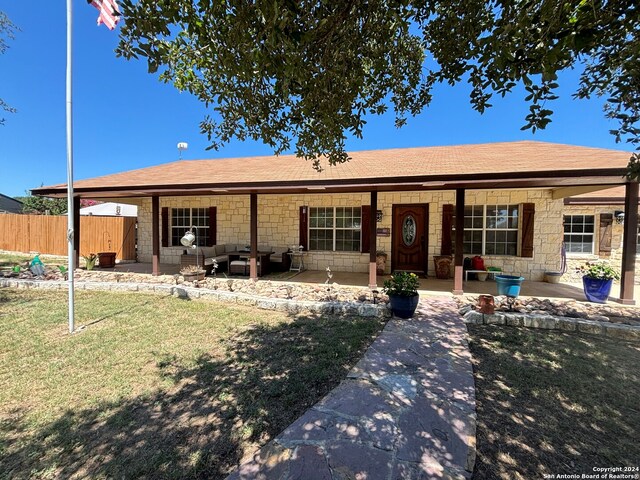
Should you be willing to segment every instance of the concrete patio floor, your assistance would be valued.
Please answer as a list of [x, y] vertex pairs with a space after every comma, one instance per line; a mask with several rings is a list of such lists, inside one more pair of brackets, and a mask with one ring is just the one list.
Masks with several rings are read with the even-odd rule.
[[[544, 282], [526, 281], [522, 284], [521, 297], [530, 297], [556, 299], [571, 299], [581, 301], [586, 301], [581, 283], [566, 283], [552, 284]], [[325, 271], [306, 270], [302, 272], [277, 272], [260, 278], [267, 280], [308, 283], [324, 283], [327, 278]], [[432, 277], [420, 279], [420, 294], [434, 296], [452, 295], [453, 279], [441, 280]], [[334, 272], [331, 280], [339, 285], [352, 286], [368, 286], [368, 273]], [[497, 295], [496, 281], [488, 280], [484, 282], [474, 280], [470, 280], [463, 283], [464, 294], [484, 294]], [[118, 263], [114, 269], [105, 269], [105, 271], [112, 271], [150, 274], [152, 270], [152, 263]], [[160, 273], [172, 275], [179, 273], [180, 266], [175, 264], [160, 264]], [[611, 298], [618, 298], [620, 291], [620, 284], [614, 284]], [[637, 305], [640, 305], [640, 286], [636, 286], [634, 295]], [[389, 279], [389, 274], [378, 278], [377, 284], [381, 289], [385, 279]], [[239, 276], [233, 278], [248, 278]]]

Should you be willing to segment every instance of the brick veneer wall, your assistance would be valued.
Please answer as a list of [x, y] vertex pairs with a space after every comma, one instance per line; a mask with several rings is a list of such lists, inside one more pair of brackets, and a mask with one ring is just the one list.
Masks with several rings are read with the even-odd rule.
[[[530, 280], [541, 280], [545, 270], [557, 270], [560, 265], [560, 246], [562, 239], [562, 200], [552, 200], [550, 190], [537, 189], [531, 190], [466, 191], [467, 205], [535, 203], [534, 258], [526, 258], [507, 256], [485, 256], [485, 264], [504, 268], [505, 272], [519, 274]], [[258, 195], [258, 243], [274, 246], [298, 245], [299, 207], [303, 205], [314, 206], [360, 206], [369, 204], [370, 196], [366, 193], [360, 194]], [[160, 207], [176, 208], [217, 206], [218, 223], [217, 228], [217, 243], [249, 244], [249, 195], [227, 195], [206, 197], [160, 197]], [[391, 228], [392, 218], [392, 204], [429, 203], [429, 229], [428, 250], [430, 274], [434, 274], [432, 256], [439, 255], [442, 233], [442, 205], [455, 203], [455, 193], [451, 191], [416, 192], [381, 192], [378, 196], [378, 209], [383, 211], [383, 220], [376, 225], [380, 228]], [[341, 252], [308, 252], [305, 262], [308, 269], [323, 270], [328, 266], [335, 271], [368, 272], [369, 254]], [[139, 208], [138, 255], [140, 261], [150, 262], [152, 254], [151, 229], [151, 199], [141, 199]], [[162, 247], [160, 260], [164, 263], [178, 263], [184, 247]], [[378, 237], [376, 249], [388, 252], [387, 273], [391, 267], [391, 237]]]

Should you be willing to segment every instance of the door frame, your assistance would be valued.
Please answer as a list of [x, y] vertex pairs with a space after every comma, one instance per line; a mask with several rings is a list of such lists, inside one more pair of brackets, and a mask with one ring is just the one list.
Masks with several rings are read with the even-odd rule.
[[425, 240], [425, 245], [423, 259], [423, 272], [425, 276], [427, 276], [428, 270], [428, 256], [429, 239], [428, 235], [429, 231], [429, 203], [404, 203], [400, 204], [393, 204], [392, 209], [391, 243], [391, 273], [395, 272], [395, 268], [397, 257], [397, 252], [395, 242], [395, 236], [394, 234], [396, 226], [396, 212], [399, 207], [412, 206], [421, 206], [425, 208], [426, 213], [426, 217], [424, 220], [424, 229], [423, 233]]

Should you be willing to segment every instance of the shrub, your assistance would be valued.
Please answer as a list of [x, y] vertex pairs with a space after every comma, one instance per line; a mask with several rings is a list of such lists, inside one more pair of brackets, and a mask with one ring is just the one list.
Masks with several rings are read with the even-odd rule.
[[415, 273], [397, 272], [389, 279], [384, 282], [383, 290], [387, 295], [406, 296], [408, 297], [416, 295], [419, 285], [418, 277]]

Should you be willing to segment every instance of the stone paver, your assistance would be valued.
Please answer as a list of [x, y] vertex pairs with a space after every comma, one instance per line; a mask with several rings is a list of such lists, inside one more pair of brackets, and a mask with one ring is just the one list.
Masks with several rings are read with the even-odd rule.
[[422, 301], [414, 318], [409, 320], [392, 319], [343, 382], [240, 467], [228, 479], [326, 479], [331, 480], [354, 479], [406, 480], [411, 479], [461, 479], [470, 478], [475, 460], [475, 392], [471, 360], [468, 348], [466, 329], [455, 302], [442, 298], [429, 298]]

